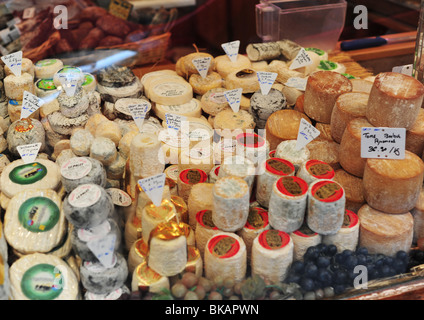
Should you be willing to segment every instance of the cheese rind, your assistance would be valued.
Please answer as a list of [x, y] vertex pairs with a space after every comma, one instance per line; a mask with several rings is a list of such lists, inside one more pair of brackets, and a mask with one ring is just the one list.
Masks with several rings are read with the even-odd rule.
[[256, 127], [260, 129], [264, 129], [266, 125], [268, 118], [274, 113], [279, 110], [286, 108], [287, 100], [284, 94], [277, 90], [271, 88], [269, 92], [264, 96], [261, 91], [255, 91], [250, 99], [251, 112], [253, 115], [256, 123]]
[[347, 210], [345, 216], [343, 224], [340, 230], [336, 234], [323, 236], [322, 243], [329, 245], [331, 244], [336, 246], [338, 252], [343, 252], [344, 250], [348, 250], [355, 251], [357, 247], [359, 239], [359, 233], [360, 225], [358, 217], [355, 213]]
[[189, 224], [192, 229], [195, 230], [198, 222], [196, 217], [199, 211], [206, 210], [213, 210], [213, 193], [214, 183], [203, 182], [205, 183], [199, 183], [192, 186], [187, 202], [188, 210], [188, 214]]

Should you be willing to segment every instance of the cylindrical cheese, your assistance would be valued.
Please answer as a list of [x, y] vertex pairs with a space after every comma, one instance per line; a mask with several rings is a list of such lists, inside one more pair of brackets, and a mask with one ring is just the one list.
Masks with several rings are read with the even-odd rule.
[[309, 247], [315, 246], [322, 242], [322, 237], [319, 233], [314, 232], [308, 227], [306, 223], [304, 223], [301, 228], [289, 234], [292, 239], [294, 246], [294, 261], [303, 261], [303, 257]]
[[234, 62], [226, 55], [222, 55], [216, 56], [214, 60], [215, 62], [215, 69], [222, 77], [224, 79], [232, 72], [239, 70], [251, 68], [252, 65], [250, 60], [247, 56], [239, 54], [238, 54]]
[[22, 101], [24, 96], [24, 92], [26, 91], [32, 94], [35, 94], [34, 78], [30, 74], [26, 73], [22, 73], [20, 76], [16, 76], [13, 74], [7, 76], [3, 79], [4, 85], [5, 95], [10, 99]]
[[371, 91], [373, 85], [373, 81], [368, 80], [364, 79], [354, 78], [356, 79], [350, 79], [350, 80], [352, 84], [352, 91], [355, 92], [363, 92], [369, 94]]
[[164, 290], [170, 290], [170, 285], [169, 278], [162, 276], [153, 270], [149, 266], [148, 268], [147, 262], [143, 262], [136, 267], [132, 275], [131, 286], [131, 290], [134, 292], [141, 292], [160, 293]]
[[[238, 155], [241, 155], [252, 162], [256, 167], [260, 164], [266, 159], [269, 152], [269, 143], [266, 138], [260, 135], [253, 132], [244, 132], [236, 136], [236, 151]], [[262, 175], [262, 171], [257, 173]]]
[[305, 162], [301, 165], [296, 175], [305, 181], [308, 185], [317, 180], [325, 179], [329, 180], [333, 180], [335, 175], [334, 169], [330, 165], [323, 161], [313, 159]]
[[363, 183], [362, 179], [358, 177], [352, 175], [342, 169], [339, 169], [335, 171], [334, 181], [338, 182], [343, 188], [345, 192], [346, 196], [346, 201], [345, 208], [356, 213], [357, 213], [361, 206], [365, 203]]
[[402, 250], [406, 252], [410, 251], [413, 238], [413, 216], [408, 212], [401, 214], [389, 214], [372, 208], [366, 204], [358, 211], [359, 223], [360, 221], [359, 242], [359, 246], [367, 248], [369, 253], [374, 254], [384, 254], [388, 256], [394, 256], [398, 251]]
[[204, 253], [206, 244], [209, 239], [213, 236], [221, 232], [223, 232], [217, 228], [213, 222], [212, 217], [212, 210], [202, 210], [196, 213], [196, 219], [195, 238], [196, 246], [199, 250], [201, 257], [204, 258]]
[[208, 177], [206, 173], [202, 170], [193, 168], [195, 169], [187, 169], [180, 171], [177, 184], [178, 188], [178, 194], [187, 204], [189, 198], [192, 187], [197, 184], [206, 182]]
[[188, 210], [188, 220], [190, 227], [194, 230], [196, 230], [197, 221], [196, 217], [199, 211], [206, 210], [212, 210], [213, 204], [213, 192], [214, 184], [205, 182], [203, 183], [199, 183], [192, 186], [187, 202]]
[[363, 181], [365, 199], [368, 205], [377, 210], [389, 213], [403, 213], [408, 212], [413, 209], [418, 198], [423, 181], [424, 169], [423, 161], [417, 155], [405, 150], [405, 159], [367, 159], [364, 172]]
[[134, 176], [145, 178], [162, 173], [164, 170], [165, 164], [161, 161], [160, 154], [162, 152], [161, 143], [156, 135], [147, 133], [140, 133], [132, 139], [130, 151], [130, 161], [131, 171]]
[[357, 247], [359, 239], [359, 220], [357, 215], [353, 211], [346, 210], [342, 227], [336, 234], [330, 235], [324, 235], [322, 238], [322, 243], [329, 245], [331, 244], [336, 246], [338, 252], [343, 252], [344, 250], [348, 250], [355, 251]]
[[301, 164], [310, 159], [310, 150], [306, 147], [302, 148], [299, 150], [296, 149], [297, 141], [295, 140], [285, 140], [280, 143], [276, 148], [275, 157], [288, 160], [294, 165], [296, 171], [300, 169]]
[[401, 73], [389, 72], [384, 72], [377, 75], [370, 93], [366, 111], [366, 117], [371, 124], [377, 127], [393, 127], [410, 129], [413, 125], [418, 115], [419, 110], [421, 107], [424, 95], [424, 87], [422, 83], [410, 76]]
[[415, 205], [414, 209], [411, 210], [411, 213], [414, 219], [414, 235], [413, 239], [414, 243], [416, 243], [418, 239], [423, 238], [424, 236], [424, 189], [422, 188], [420, 192], [420, 194]]
[[163, 222], [167, 222], [169, 221], [176, 220], [176, 211], [175, 207], [171, 201], [167, 199], [163, 199], [161, 205], [157, 207], [151, 203], [145, 206], [142, 211], [141, 218], [142, 233], [142, 237], [146, 242], [149, 241], [151, 231], [158, 225]]
[[229, 157], [225, 158], [220, 168], [218, 176], [220, 178], [224, 177], [233, 176], [239, 177], [246, 181], [249, 187], [249, 194], [251, 193], [255, 179], [255, 175], [256, 171], [254, 163], [250, 160], [242, 156], [237, 155], [233, 157]]
[[421, 158], [424, 150], [424, 109], [420, 107], [418, 115], [414, 123], [410, 129], [406, 131], [405, 148], [407, 150], [414, 153]]

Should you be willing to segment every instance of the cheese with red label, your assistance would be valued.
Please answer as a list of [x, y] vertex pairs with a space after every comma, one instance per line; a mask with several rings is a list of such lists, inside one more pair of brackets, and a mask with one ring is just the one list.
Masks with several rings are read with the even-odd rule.
[[359, 239], [359, 230], [360, 226], [359, 219], [356, 213], [346, 210], [342, 227], [336, 234], [330, 235], [324, 235], [322, 239], [322, 243], [329, 245], [335, 245], [338, 252], [343, 252], [344, 250], [348, 250], [355, 251], [357, 247]]
[[326, 162], [314, 159], [312, 159], [303, 163], [300, 167], [296, 175], [305, 181], [308, 185], [317, 180], [324, 179], [333, 180], [335, 175], [334, 169], [328, 164]]
[[194, 230], [196, 230], [197, 223], [197, 219], [196, 217], [199, 211], [206, 210], [212, 210], [213, 206], [213, 193], [214, 183], [203, 182], [205, 183], [198, 183], [192, 186], [190, 192], [187, 202], [188, 210], [188, 218], [190, 227]]

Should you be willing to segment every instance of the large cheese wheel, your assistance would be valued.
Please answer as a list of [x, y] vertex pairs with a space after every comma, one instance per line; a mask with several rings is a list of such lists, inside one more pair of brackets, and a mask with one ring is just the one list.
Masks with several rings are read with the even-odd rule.
[[352, 91], [352, 85], [349, 79], [338, 73], [330, 71], [317, 71], [310, 75], [307, 82], [304, 99], [304, 111], [310, 118], [319, 122], [330, 123], [331, 119], [331, 115], [335, 102], [339, 95]]
[[276, 149], [279, 143], [285, 140], [296, 140], [298, 134], [300, 123], [302, 118], [311, 124], [311, 120], [304, 114], [298, 111], [289, 109], [281, 110], [275, 112], [270, 115], [266, 122], [265, 131], [266, 129], [266, 137], [270, 144], [270, 149], [272, 150]]
[[408, 212], [413, 209], [418, 198], [423, 181], [424, 169], [423, 161], [417, 156], [409, 151], [405, 151], [405, 159], [367, 159], [364, 171], [363, 182], [365, 199], [368, 205], [377, 210], [389, 213], [403, 213]]
[[424, 236], [424, 188], [422, 188], [420, 192], [420, 194], [415, 205], [414, 209], [411, 210], [411, 214], [413, 215], [414, 221], [414, 235], [413, 239], [414, 243], [416, 243], [418, 239], [423, 238]]
[[162, 120], [166, 120], [166, 114], [168, 113], [175, 114], [187, 117], [191, 117], [200, 118], [202, 111], [201, 104], [199, 100], [194, 98], [188, 102], [183, 104], [177, 105], [173, 105], [153, 104], [153, 109], [157, 117]]
[[410, 212], [393, 215], [372, 208], [366, 204], [358, 211], [359, 222], [360, 220], [359, 242], [359, 246], [367, 248], [369, 253], [374, 254], [384, 254], [390, 256], [394, 256], [398, 251], [402, 250], [409, 253], [411, 247], [413, 236], [413, 218]]
[[352, 91], [355, 92], [359, 92], [370, 93], [373, 85], [373, 81], [368, 80], [364, 79], [354, 78], [356, 79], [350, 79], [350, 80], [352, 84]]
[[309, 159], [313, 159], [322, 161], [328, 164], [335, 170], [340, 168], [339, 158], [340, 150], [340, 145], [334, 141], [320, 140], [314, 140], [308, 143], [306, 147], [309, 151]]
[[350, 174], [343, 169], [339, 169], [335, 171], [334, 181], [338, 182], [342, 186], [345, 191], [346, 195], [346, 201], [345, 208], [356, 213], [357, 213], [361, 206], [365, 203], [363, 183], [361, 178], [355, 176]]
[[417, 118], [412, 127], [408, 130], [406, 132], [405, 149], [414, 153], [421, 157], [423, 153], [424, 149], [424, 109], [420, 108]]
[[160, 79], [152, 82], [149, 91], [149, 95], [148, 97], [152, 102], [165, 105], [179, 105], [187, 103], [193, 98], [193, 90], [191, 86], [188, 82], [180, 80], [176, 80], [172, 78], [166, 79]]
[[315, 125], [315, 128], [320, 132], [319, 136], [314, 140], [321, 140], [334, 141], [334, 140], [331, 134], [331, 124], [326, 124], [317, 122]]
[[339, 150], [339, 162], [342, 168], [349, 173], [359, 177], [363, 176], [366, 159], [361, 157], [361, 145], [362, 127], [373, 127], [373, 125], [364, 117], [352, 119], [348, 124], [343, 134]]
[[198, 221], [196, 217], [199, 212], [203, 210], [212, 210], [213, 206], [213, 190], [214, 184], [205, 182], [203, 183], [199, 183], [192, 186], [187, 202], [188, 210], [188, 218], [190, 227], [194, 230], [196, 230], [196, 226]]
[[422, 104], [424, 93], [424, 87], [422, 83], [410, 76], [400, 73], [388, 72], [384, 72], [377, 75], [371, 90], [366, 112], [366, 117], [370, 123], [377, 127], [395, 127], [408, 129], [412, 127], [415, 121]]
[[248, 111], [240, 109], [236, 114], [230, 107], [221, 111], [215, 116], [214, 121], [214, 129], [221, 130], [229, 129], [230, 130], [234, 130], [238, 129], [240, 130], [255, 129], [255, 122], [253, 117]]
[[358, 92], [348, 92], [350, 93], [345, 93], [339, 96], [336, 101], [332, 112], [330, 126], [331, 124], [331, 136], [337, 143], [341, 143], [342, 136], [347, 125], [352, 119], [359, 117], [365, 117], [369, 94]]

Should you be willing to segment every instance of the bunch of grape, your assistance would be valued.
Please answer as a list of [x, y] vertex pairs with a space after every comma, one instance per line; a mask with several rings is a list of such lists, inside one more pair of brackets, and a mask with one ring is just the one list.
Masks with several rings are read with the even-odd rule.
[[363, 247], [359, 247], [354, 251], [348, 249], [338, 253], [336, 245], [326, 245], [322, 243], [308, 248], [303, 257], [303, 261], [294, 261], [289, 270], [288, 275], [285, 280], [286, 283], [295, 283], [299, 284], [304, 294], [303, 299], [316, 299], [329, 298], [344, 292], [349, 288], [353, 288], [355, 278], [359, 276], [364, 276], [363, 269], [354, 269], [359, 266], [365, 267], [366, 277], [361, 279], [371, 280], [388, 277], [407, 272], [409, 256], [405, 251], [400, 251], [393, 257], [388, 256], [381, 254], [369, 254], [367, 249]]
[[413, 248], [415, 249], [411, 249], [409, 253], [410, 260], [409, 261], [408, 268], [412, 268], [419, 265], [424, 264], [424, 252], [422, 249], [418, 248]]

